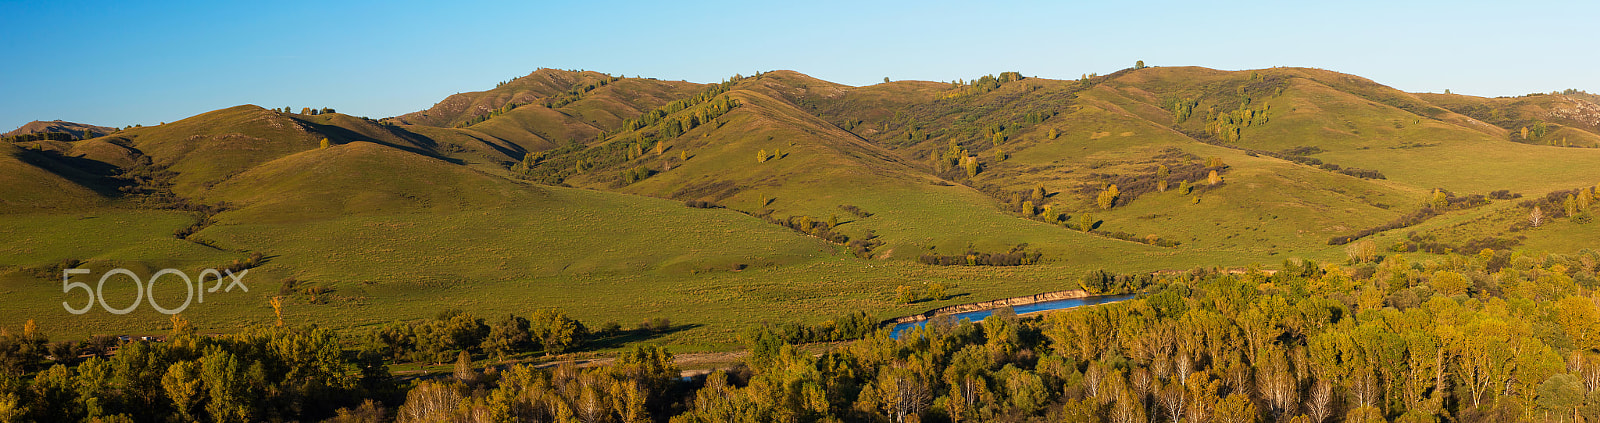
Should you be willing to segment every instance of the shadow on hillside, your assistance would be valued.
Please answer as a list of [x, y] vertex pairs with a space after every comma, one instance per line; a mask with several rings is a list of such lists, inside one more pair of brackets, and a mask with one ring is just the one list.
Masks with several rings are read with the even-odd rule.
[[440, 144], [429, 137], [395, 128], [385, 128], [392, 135], [417, 145], [404, 145], [373, 138], [340, 126], [323, 124], [301, 119], [300, 122], [311, 127], [316, 132], [320, 133], [341, 144], [356, 141], [364, 141], [396, 148], [401, 150], [434, 158], [458, 165], [464, 165], [465, 161], [458, 159], [447, 157], [437, 151]]
[[19, 160], [47, 171], [108, 197], [116, 196], [122, 194], [118, 188], [126, 184], [115, 177], [121, 169], [111, 164], [81, 157], [66, 156], [54, 151], [23, 149], [15, 155]]
[[634, 343], [648, 341], [668, 335], [701, 327], [701, 324], [683, 324], [681, 325], [673, 325], [665, 329], [658, 330], [642, 329], [621, 330], [609, 335], [596, 334], [597, 338], [590, 340], [584, 348], [590, 350], [598, 350], [618, 348]]

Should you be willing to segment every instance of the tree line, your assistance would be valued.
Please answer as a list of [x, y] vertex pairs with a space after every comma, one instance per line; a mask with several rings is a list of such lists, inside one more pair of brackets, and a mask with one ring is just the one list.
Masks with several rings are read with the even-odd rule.
[[91, 130], [85, 130], [83, 137], [67, 132], [45, 132], [21, 134], [0, 138], [0, 142], [16, 143], [20, 142], [43, 141], [77, 141], [83, 139], [93, 138], [94, 132]]
[[318, 420], [335, 416], [337, 409], [358, 406], [364, 398], [393, 398], [401, 392], [380, 356], [342, 348], [340, 337], [330, 330], [314, 327], [280, 327], [252, 328], [236, 335], [200, 337], [186, 321], [175, 315], [173, 330], [166, 342], [137, 341], [122, 343], [109, 358], [97, 353], [82, 359], [71, 348], [53, 348], [48, 356], [35, 351], [44, 341], [43, 334], [25, 327], [23, 339], [32, 351], [24, 351], [21, 368], [9, 367], [0, 373], [0, 422], [150, 422], [173, 421], [234, 422], [289, 420]]
[[1026, 251], [1027, 244], [1022, 244], [1002, 253], [986, 253], [969, 250], [965, 254], [951, 255], [943, 255], [933, 252], [923, 254], [918, 257], [918, 262], [923, 264], [945, 266], [1016, 266], [1037, 264], [1043, 254], [1037, 251], [1031, 252]]
[[[1277, 272], [1207, 270], [1134, 275], [1088, 272], [1079, 281], [1096, 292], [1141, 292], [1136, 299], [1027, 317], [1001, 312], [979, 322], [940, 321], [893, 336], [858, 313], [815, 325], [763, 325], [739, 336], [749, 354], [733, 368], [714, 370], [702, 378], [682, 379], [671, 352], [643, 343], [625, 350], [610, 363], [581, 368], [569, 361], [546, 370], [523, 364], [477, 369], [463, 350], [451, 375], [400, 382], [388, 373], [382, 350], [317, 327], [257, 327], [235, 335], [201, 336], [179, 318], [167, 343], [124, 343], [114, 356], [82, 358], [40, 354], [42, 335], [26, 326], [20, 335], [0, 335], [0, 352], [32, 351], [19, 370], [0, 371], [0, 421], [226, 422], [269, 421], [414, 422], [582, 421], [587, 422], [897, 422], [1038, 421], [1142, 423], [1211, 422], [1573, 422], [1600, 420], [1600, 253], [1588, 249], [1572, 255], [1501, 252], [1476, 256], [1391, 256], [1349, 266], [1290, 259]], [[857, 336], [861, 339], [815, 352], [797, 347], [794, 342]], [[435, 320], [467, 322], [462, 313], [445, 313]]]
[[418, 322], [395, 322], [372, 331], [367, 339], [368, 349], [381, 355], [392, 362], [448, 363], [462, 353], [503, 358], [522, 353], [542, 352], [548, 355], [557, 355], [576, 349], [593, 335], [585, 325], [564, 313], [553, 309], [540, 309], [525, 317], [509, 314], [488, 321], [461, 310], [447, 310], [438, 314], [435, 318]]
[[1488, 204], [1489, 200], [1483, 194], [1476, 194], [1468, 196], [1458, 196], [1454, 193], [1436, 188], [1429, 197], [1419, 209], [1396, 218], [1396, 219], [1378, 226], [1364, 229], [1354, 234], [1337, 236], [1329, 238], [1328, 245], [1344, 245], [1375, 234], [1416, 225], [1448, 211], [1468, 209], [1480, 207]]
[[834, 230], [840, 224], [838, 216], [831, 216], [826, 222], [804, 215], [781, 218], [771, 215], [771, 210], [766, 210], [756, 216], [764, 219], [769, 223], [785, 227], [798, 232], [825, 240], [829, 242], [847, 247], [854, 256], [862, 258], [870, 258], [874, 249], [884, 244], [869, 228], [863, 237], [854, 238]]

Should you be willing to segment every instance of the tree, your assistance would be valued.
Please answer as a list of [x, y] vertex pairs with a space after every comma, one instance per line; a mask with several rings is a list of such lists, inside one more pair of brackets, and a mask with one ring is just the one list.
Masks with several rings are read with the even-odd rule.
[[1462, 295], [1466, 294], [1471, 281], [1464, 276], [1458, 273], [1445, 270], [1440, 270], [1434, 274], [1430, 284], [1439, 294], [1447, 296]]
[[758, 163], [765, 163], [769, 158], [769, 156], [764, 148], [757, 152], [757, 159]]
[[496, 321], [490, 328], [488, 335], [480, 348], [487, 353], [492, 353], [502, 358], [520, 349], [531, 341], [530, 322], [526, 319], [508, 313], [504, 318]]
[[904, 285], [899, 285], [896, 290], [898, 301], [903, 304], [909, 304], [914, 302], [918, 299], [912, 287]]
[[1578, 377], [1567, 374], [1555, 374], [1546, 379], [1537, 388], [1538, 405], [1556, 416], [1562, 416], [1570, 412], [1574, 422], [1579, 421], [1579, 406], [1584, 402], [1585, 389]]
[[1257, 410], [1255, 406], [1248, 397], [1239, 393], [1231, 393], [1214, 407], [1214, 421], [1221, 423], [1248, 423], [1256, 421]]
[[940, 301], [946, 299], [946, 288], [944, 284], [940, 283], [934, 283], [929, 285], [927, 294], [929, 298], [935, 301]]
[[1047, 139], [1054, 140], [1058, 138], [1059, 134], [1058, 130], [1055, 128], [1049, 128], [1047, 135]]
[[1219, 184], [1223, 182], [1223, 179], [1221, 178], [1216, 170], [1211, 170], [1208, 175], [1208, 184], [1214, 186]]
[[1112, 184], [1100, 193], [1097, 199], [1097, 203], [1101, 209], [1109, 209], [1113, 207], [1120, 194], [1117, 185]]
[[424, 381], [416, 387], [407, 392], [405, 403], [397, 411], [397, 423], [403, 423], [444, 422], [455, 421], [455, 415], [463, 399], [460, 393], [453, 388], [442, 383], [431, 381]]
[[1545, 215], [1540, 206], [1535, 205], [1530, 213], [1528, 218], [1530, 223], [1533, 227], [1537, 227], [1541, 226], [1544, 219], [1545, 219]]
[[888, 77], [884, 77], [883, 80], [884, 83], [888, 83], [890, 82], [890, 78]]
[[1097, 222], [1093, 216], [1087, 213], [1085, 213], [1078, 216], [1078, 225], [1079, 229], [1085, 232], [1089, 232], [1093, 230]]
[[680, 161], [687, 161], [688, 157], [687, 152], [686, 150], [680, 150], [680, 154], [679, 155]]
[[547, 355], [561, 354], [565, 352], [576, 344], [583, 330], [582, 326], [579, 322], [556, 310], [547, 308], [536, 311], [529, 317], [530, 334], [532, 338], [540, 343]]
[[474, 385], [478, 380], [479, 375], [473, 366], [473, 360], [468, 352], [463, 350], [458, 353], [458, 357], [453, 369], [453, 375], [455, 379], [468, 385]]
[[169, 366], [162, 380], [162, 386], [167, 398], [172, 401], [181, 421], [191, 422], [198, 421], [199, 407], [204, 399], [201, 381], [201, 367], [198, 361], [189, 360], [177, 362]]
[[258, 396], [249, 379], [246, 368], [234, 354], [226, 351], [212, 351], [201, 358], [201, 382], [206, 389], [207, 401], [204, 408], [213, 422], [237, 422], [242, 423], [254, 421], [256, 416], [252, 402]]
[[326, 149], [330, 147], [330, 140], [327, 138], [323, 138], [320, 142], [320, 149]]
[[1142, 69], [1146, 67], [1145, 62], [1141, 60], [1137, 60], [1135, 65], [1134, 68], [1137, 69]]
[[1033, 216], [1036, 210], [1033, 201], [1023, 201], [1021, 205], [1021, 212], [1028, 216]]

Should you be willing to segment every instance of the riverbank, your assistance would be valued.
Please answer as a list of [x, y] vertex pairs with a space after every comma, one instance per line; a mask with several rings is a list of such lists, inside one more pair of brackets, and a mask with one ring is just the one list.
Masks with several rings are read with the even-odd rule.
[[1087, 298], [1092, 296], [1086, 291], [1079, 289], [1073, 290], [1059, 291], [979, 302], [953, 305], [939, 308], [916, 314], [883, 321], [879, 325], [887, 325], [926, 321], [936, 316], [943, 315], [995, 309], [1003, 307], [1014, 307], [1034, 304], [1043, 302]]

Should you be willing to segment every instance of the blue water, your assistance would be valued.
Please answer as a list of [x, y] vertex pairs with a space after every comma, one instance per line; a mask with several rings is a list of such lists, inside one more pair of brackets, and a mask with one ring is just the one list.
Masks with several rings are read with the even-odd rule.
[[[1135, 295], [1113, 295], [1109, 296], [1102, 296], [1048, 301], [1012, 307], [1016, 314], [1020, 315], [1030, 313], [1117, 302], [1133, 298]], [[952, 314], [954, 321], [969, 320], [975, 322], [981, 321], [994, 313], [996, 309], [986, 309]], [[892, 328], [891, 338], [897, 339], [903, 331], [913, 327], [924, 327], [929, 320], [901, 323]]]

